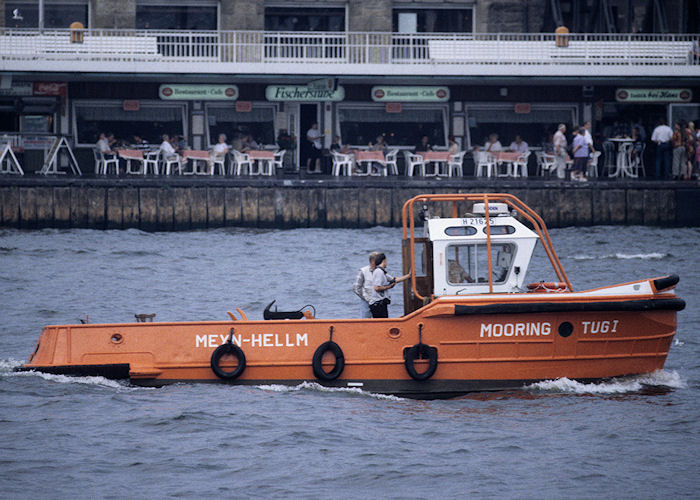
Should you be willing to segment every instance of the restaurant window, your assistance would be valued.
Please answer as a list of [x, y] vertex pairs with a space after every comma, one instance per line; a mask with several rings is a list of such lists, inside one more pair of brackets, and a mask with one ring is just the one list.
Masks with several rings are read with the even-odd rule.
[[163, 134], [188, 136], [185, 124], [185, 104], [165, 104], [157, 102], [149, 103], [141, 101], [138, 110], [132, 111], [124, 111], [122, 101], [113, 102], [77, 101], [74, 105], [74, 132], [79, 146], [91, 146], [95, 144], [102, 132], [112, 132], [118, 141], [128, 144], [132, 141], [134, 135], [138, 135], [149, 143], [154, 144], [160, 144]]
[[433, 8], [418, 8], [412, 7], [400, 8], [393, 9], [393, 31], [400, 33], [456, 33], [473, 32], [473, 9]]
[[470, 147], [479, 145], [483, 147], [487, 141], [490, 134], [497, 133], [499, 141], [504, 149], [508, 148], [517, 134], [530, 146], [539, 146], [545, 143], [551, 143], [551, 138], [559, 123], [565, 123], [568, 128], [577, 123], [577, 110], [575, 105], [531, 105], [529, 113], [516, 113], [514, 104], [477, 104], [466, 106], [466, 110], [468, 125], [468, 143]]
[[265, 7], [265, 31], [299, 31], [303, 32], [314, 31], [328, 31], [332, 32], [345, 31], [345, 8], [301, 8], [279, 7]]
[[[471, 244], [449, 245], [446, 252], [448, 265], [446, 270], [448, 283], [455, 285], [481, 284], [489, 282], [488, 248], [486, 244]], [[514, 257], [515, 245], [508, 243], [504, 244], [493, 242], [491, 246], [491, 255], [492, 277], [494, 283], [501, 283], [505, 282]]]
[[207, 109], [207, 116], [209, 144], [213, 146], [218, 140], [218, 134], [225, 134], [229, 143], [246, 135], [252, 135], [254, 140], [260, 144], [275, 144], [274, 123], [275, 108], [271, 105], [263, 105], [255, 106], [248, 112], [242, 112], [236, 111], [235, 106], [209, 105]]
[[670, 104], [670, 123], [673, 124], [680, 121], [690, 122], [693, 121], [697, 129], [700, 124], [700, 104]]
[[166, 2], [159, 0], [152, 2], [141, 0], [136, 7], [136, 29], [168, 30], [200, 30], [213, 31], [218, 29], [218, 11], [217, 2], [212, 1], [196, 2], [189, 1], [183, 2], [177, 0]]
[[389, 146], [402, 146], [411, 147], [417, 144], [423, 135], [427, 135], [431, 144], [439, 146], [446, 146], [447, 114], [446, 106], [410, 106], [404, 105], [400, 113], [387, 113], [384, 105], [370, 107], [347, 107], [339, 106], [338, 114], [341, 142], [345, 144], [362, 146], [375, 141], [377, 136], [382, 135]]
[[[44, 27], [51, 29], [67, 28], [74, 22], [79, 22], [88, 28], [88, 2], [84, 1], [69, 0], [65, 1], [44, 1]], [[11, 1], [5, 2], [5, 25], [9, 28], [39, 28], [39, 3], [35, 1]]]

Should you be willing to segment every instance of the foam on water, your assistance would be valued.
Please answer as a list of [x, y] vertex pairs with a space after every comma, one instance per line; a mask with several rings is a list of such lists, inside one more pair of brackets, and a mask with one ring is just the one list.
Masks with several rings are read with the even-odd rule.
[[573, 260], [583, 261], [588, 260], [612, 259], [625, 260], [632, 260], [636, 259], [641, 260], [659, 260], [668, 257], [669, 253], [660, 253], [656, 252], [650, 253], [628, 254], [618, 252], [614, 254], [609, 254], [601, 256], [587, 255], [586, 254], [573, 256]]
[[0, 377], [38, 377], [48, 381], [64, 384], [77, 384], [101, 386], [116, 389], [133, 389], [116, 381], [97, 376], [72, 376], [51, 374], [34, 371], [14, 371], [17, 367], [21, 366], [22, 362], [12, 359], [0, 359]]
[[276, 384], [255, 386], [262, 390], [273, 392], [296, 392], [304, 390], [319, 392], [334, 392], [355, 394], [383, 400], [400, 401], [404, 399], [396, 396], [380, 394], [365, 391], [359, 388], [345, 387], [326, 387], [314, 382], [303, 382], [295, 386], [291, 386]]
[[526, 389], [550, 392], [578, 394], [619, 394], [640, 391], [646, 386], [666, 387], [676, 389], [686, 388], [687, 384], [678, 373], [672, 370], [658, 370], [649, 374], [617, 378], [597, 383], [583, 383], [566, 378], [538, 382], [525, 387]]

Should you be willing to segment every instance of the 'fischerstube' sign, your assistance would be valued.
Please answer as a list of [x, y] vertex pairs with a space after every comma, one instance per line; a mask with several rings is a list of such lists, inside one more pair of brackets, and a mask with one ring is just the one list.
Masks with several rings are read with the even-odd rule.
[[284, 85], [274, 85], [266, 87], [266, 97], [268, 101], [295, 101], [299, 102], [310, 101], [342, 101], [345, 96], [344, 88], [340, 86], [335, 90], [310, 88], [306, 86]]

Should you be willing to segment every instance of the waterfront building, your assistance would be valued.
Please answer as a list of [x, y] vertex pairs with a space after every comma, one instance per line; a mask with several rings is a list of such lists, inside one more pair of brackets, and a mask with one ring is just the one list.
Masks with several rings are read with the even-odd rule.
[[528, 0], [419, 0], [320, 0], [315, 3], [279, 0], [133, 0], [125, 3], [102, 0], [0, 0], [0, 135], [7, 135], [23, 146], [25, 171], [39, 170], [52, 135], [69, 136], [81, 164], [92, 165], [92, 148], [101, 132], [111, 132], [127, 142], [136, 134], [151, 143], [159, 143], [161, 134], [178, 135], [193, 149], [209, 149], [223, 132], [232, 140], [250, 133], [258, 143], [272, 145], [283, 128], [297, 138], [298, 147], [290, 153], [296, 165], [304, 160], [307, 130], [318, 121], [325, 149], [336, 134], [344, 145], [365, 145], [381, 134], [391, 146], [410, 148], [425, 134], [432, 144], [445, 148], [451, 134], [464, 150], [483, 143], [494, 132], [508, 145], [517, 133], [531, 146], [546, 143], [558, 123], [573, 125], [590, 121], [596, 140], [627, 133], [632, 125], [642, 125], [648, 138], [656, 119], [700, 119], [700, 64], [696, 27], [700, 18], [696, 0]]

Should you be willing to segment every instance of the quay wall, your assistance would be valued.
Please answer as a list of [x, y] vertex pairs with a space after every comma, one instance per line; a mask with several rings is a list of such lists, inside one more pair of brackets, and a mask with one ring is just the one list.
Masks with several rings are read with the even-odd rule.
[[149, 178], [145, 179], [29, 178], [0, 178], [0, 227], [25, 229], [46, 228], [140, 229], [148, 231], [164, 231], [235, 226], [270, 228], [321, 227], [361, 228], [378, 225], [401, 226], [401, 206], [409, 198], [422, 193], [481, 192], [500, 192], [513, 194], [535, 209], [550, 227], [601, 225], [700, 226], [700, 183], [638, 181], [630, 182], [600, 181], [583, 184], [554, 181], [527, 180], [506, 182], [465, 180], [335, 179], [180, 179]]

